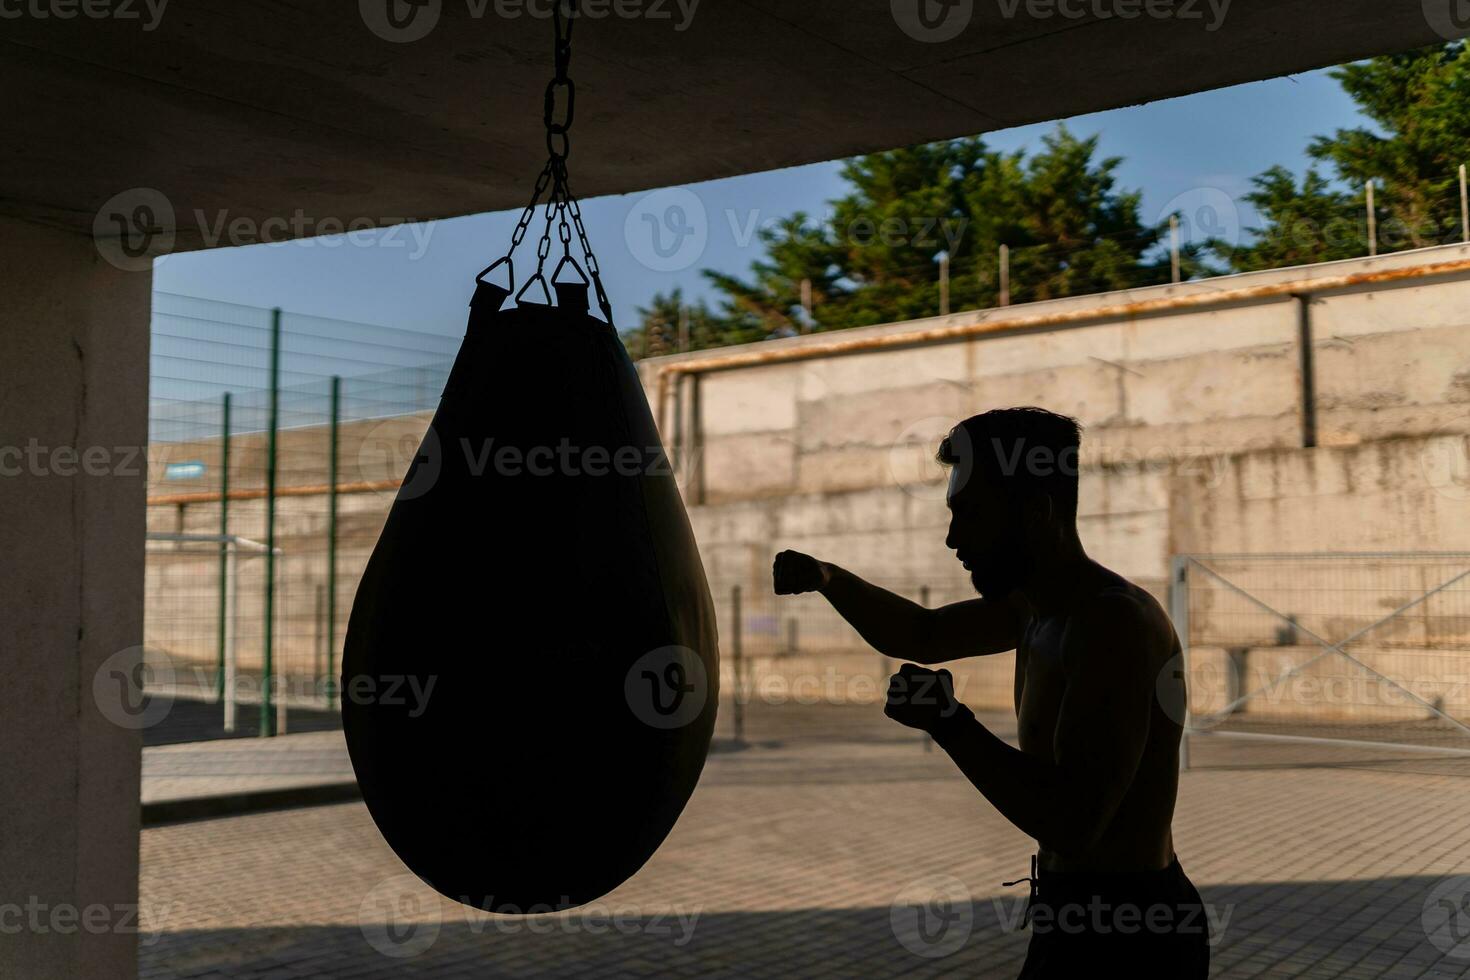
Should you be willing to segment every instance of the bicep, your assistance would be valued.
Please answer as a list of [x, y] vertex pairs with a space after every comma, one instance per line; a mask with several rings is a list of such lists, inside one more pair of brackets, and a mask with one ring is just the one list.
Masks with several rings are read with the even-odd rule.
[[1003, 653], [1015, 649], [1020, 641], [1022, 621], [1016, 609], [1008, 602], [980, 598], [947, 605], [932, 611], [928, 640], [930, 648], [939, 660]]

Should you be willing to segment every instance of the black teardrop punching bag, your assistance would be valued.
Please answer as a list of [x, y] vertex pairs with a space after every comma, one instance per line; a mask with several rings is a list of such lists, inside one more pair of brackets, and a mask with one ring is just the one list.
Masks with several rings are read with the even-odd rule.
[[[714, 611], [693, 535], [638, 377], [614, 329], [610, 308], [565, 171], [573, 89], [566, 76], [571, 26], [556, 2], [557, 76], [547, 91], [548, 162], [512, 239], [513, 254], [549, 185], [537, 270], [508, 309], [510, 290], [484, 280], [499, 264], [515, 269], [508, 255], [478, 277], [467, 333], [432, 422], [399, 492], [356, 593], [344, 646], [341, 697], [346, 742], [365, 803], [387, 842], [413, 873], [452, 899], [493, 912], [545, 912], [591, 902], [633, 876], [666, 838], [696, 787], [717, 716], [719, 669]], [[542, 274], [554, 226], [567, 253], [552, 278], [557, 305]], [[585, 275], [569, 251], [574, 228], [591, 276]], [[552, 122], [557, 90], [566, 92], [565, 122]], [[586, 310], [589, 287], [595, 286], [604, 321]], [[568, 265], [582, 275], [580, 284], [557, 281]], [[546, 303], [521, 301], [538, 284]]]
[[603, 895], [637, 871], [669, 833], [696, 785], [712, 735], [718, 699], [718, 653], [713, 607], [691, 529], [635, 370], [611, 326], [568, 303], [587, 290], [560, 287], [561, 307], [527, 304], [501, 311], [506, 290], [480, 282], [464, 340], [435, 417], [401, 488], [358, 589], [348, 627], [341, 680], [344, 728], [350, 755], [368, 809], [393, 850], [421, 879], [455, 900], [493, 911], [544, 911], [582, 904]]

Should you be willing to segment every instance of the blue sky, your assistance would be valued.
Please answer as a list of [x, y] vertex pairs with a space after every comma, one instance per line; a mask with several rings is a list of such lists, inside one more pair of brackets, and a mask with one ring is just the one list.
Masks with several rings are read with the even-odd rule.
[[[155, 288], [180, 294], [452, 335], [462, 334], [473, 276], [506, 249], [517, 214], [495, 212], [358, 236], [355, 244], [341, 237], [170, 255], [155, 267]], [[1079, 135], [1101, 134], [1101, 152], [1125, 158], [1119, 172], [1122, 186], [1143, 191], [1144, 217], [1149, 221], [1178, 208], [1232, 235], [1255, 219], [1238, 203], [1252, 176], [1279, 162], [1299, 171], [1306, 165], [1305, 148], [1312, 136], [1365, 122], [1326, 72], [1313, 72], [1071, 119], [1065, 122]], [[637, 324], [636, 309], [658, 292], [682, 286], [687, 296], [710, 296], [699, 269], [712, 268], [742, 275], [760, 252], [751, 230], [801, 209], [820, 216], [826, 202], [844, 191], [835, 162], [692, 185], [688, 188], [588, 200], [583, 207], [587, 229], [602, 266], [620, 328]], [[989, 134], [985, 140], [998, 149], [1035, 147], [1054, 122]], [[671, 230], [685, 230], [684, 246], [666, 257], [654, 248], [654, 225], [662, 222], [661, 239], [672, 247]], [[522, 253], [535, 258], [530, 238]]]

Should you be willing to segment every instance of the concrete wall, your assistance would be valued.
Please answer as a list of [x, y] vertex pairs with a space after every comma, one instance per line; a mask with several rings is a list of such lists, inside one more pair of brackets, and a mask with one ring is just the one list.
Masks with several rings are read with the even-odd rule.
[[[998, 333], [966, 340], [721, 370], [684, 379], [670, 399], [665, 436], [683, 435], [683, 478], [712, 577], [760, 585], [769, 554], [786, 546], [808, 550], [877, 578], [953, 582], [955, 565], [943, 546], [942, 470], [929, 460], [940, 436], [959, 418], [997, 406], [1035, 404], [1078, 417], [1085, 425], [1080, 525], [1088, 549], [1120, 572], [1162, 587], [1169, 554], [1224, 544], [1230, 520], [1242, 545], [1324, 549], [1356, 536], [1404, 548], [1470, 543], [1470, 529], [1432, 497], [1417, 461], [1424, 447], [1403, 440], [1458, 437], [1470, 419], [1470, 280], [1462, 275], [1322, 292], [1311, 299], [1318, 444], [1326, 449], [1305, 452], [1298, 300], [1282, 295], [1220, 307], [1102, 321], [1041, 332]], [[1468, 259], [1470, 250], [1454, 247], [1055, 302], [847, 332], [845, 342], [970, 322], [995, 323], [1097, 307], [1298, 283], [1305, 293], [1327, 279]], [[707, 353], [647, 361], [641, 366], [650, 395], [657, 397], [659, 371]], [[1286, 497], [1341, 494], [1331, 508], [1288, 504]], [[779, 342], [792, 351], [830, 343], [830, 334]], [[1374, 452], [1338, 454], [1332, 448], [1370, 445]], [[1261, 500], [1249, 515], [1235, 501]]]
[[[743, 640], [749, 655], [784, 657], [783, 678], [815, 655], [847, 678], [882, 677], [884, 666], [819, 599], [777, 599], [769, 593], [769, 562], [783, 547], [809, 551], [908, 594], [938, 604], [972, 595], [962, 571], [944, 546], [943, 470], [931, 460], [938, 441], [956, 420], [991, 407], [1033, 403], [1077, 416], [1086, 425], [1079, 521], [1085, 544], [1097, 558], [1166, 598], [1169, 556], [1185, 552], [1470, 549], [1464, 440], [1470, 424], [1470, 273], [1343, 288], [1344, 278], [1470, 259], [1470, 249], [1455, 247], [1017, 307], [761, 344], [759, 352], [795, 352], [970, 323], [993, 324], [1228, 292], [1275, 291], [1277, 295], [1197, 309], [1096, 319], [1071, 327], [996, 333], [955, 342], [908, 343], [884, 350], [722, 369], [721, 361], [749, 355], [746, 347], [650, 360], [639, 365], [651, 403], [660, 404], [660, 371], [700, 360], [701, 373], [668, 384], [662, 421], [728, 637], [734, 587], [742, 587]], [[285, 550], [280, 656], [293, 672], [320, 661], [316, 589], [325, 577], [325, 502], [318, 496], [282, 498], [277, 527]], [[190, 581], [210, 610], [212, 565], [154, 557], [149, 638], [185, 660], [213, 662], [214, 622], [168, 612], [164, 604]], [[340, 463], [343, 483], [387, 481], [405, 470], [428, 419], [425, 415], [344, 425]], [[339, 637], [363, 562], [380, 528], [392, 493], [368, 490], [342, 496]], [[283, 432], [283, 486], [326, 483], [324, 429]], [[217, 503], [165, 503], [150, 508], [150, 530], [216, 533]], [[1305, 448], [1299, 302], [1293, 292], [1310, 294], [1317, 448]], [[1009, 660], [969, 665], [976, 703], [1005, 703], [1009, 696]], [[232, 487], [259, 488], [264, 457], [259, 435], [235, 439]], [[259, 607], [248, 595], [242, 606], [241, 661], [248, 670], [259, 660]], [[232, 503], [231, 530], [259, 538], [264, 508], [258, 499]], [[216, 461], [216, 447], [207, 442], [154, 448], [157, 459]], [[158, 481], [149, 490], [162, 501], [190, 485]]]
[[122, 272], [103, 262], [90, 238], [0, 219], [0, 288], [6, 299], [0, 321], [0, 460], [0, 556], [0, 660], [5, 670], [5, 697], [0, 719], [0, 892], [6, 934], [0, 940], [0, 976], [22, 978], [133, 977], [136, 973], [140, 734], [114, 723], [94, 696], [94, 678], [109, 692], [113, 669], [126, 671], [142, 640], [144, 488], [143, 451], [146, 447], [150, 274]]

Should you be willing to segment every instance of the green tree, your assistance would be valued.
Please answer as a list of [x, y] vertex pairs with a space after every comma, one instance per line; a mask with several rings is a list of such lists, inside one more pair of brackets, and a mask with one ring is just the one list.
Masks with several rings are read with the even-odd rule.
[[[1140, 194], [1116, 188], [1117, 158], [1097, 159], [1097, 138], [1079, 139], [1060, 126], [1033, 156], [993, 152], [978, 138], [959, 139], [864, 156], [848, 161], [841, 172], [850, 190], [830, 205], [830, 220], [819, 225], [800, 213], [759, 234], [764, 256], [753, 264], [749, 279], [711, 271], [704, 273], [723, 296], [726, 314], [756, 321], [773, 336], [938, 315], [940, 311], [940, 259], [950, 262], [950, 310], [994, 306], [999, 300], [998, 250], [1003, 243], [1011, 248], [1011, 298], [1018, 302], [1166, 282], [1170, 274], [1168, 256], [1159, 252], [1164, 226], [1149, 226], [1140, 219]], [[802, 280], [810, 282], [814, 316], [810, 323], [801, 309]], [[1186, 275], [1203, 268], [1193, 248], [1185, 256]]]
[[670, 294], [656, 293], [647, 307], [638, 307], [640, 326], [623, 331], [622, 336], [626, 348], [634, 358], [679, 352], [681, 348], [681, 332], [687, 328], [687, 350], [699, 350], [764, 339], [765, 333], [759, 325], [739, 316], [718, 316], [702, 300], [694, 304], [686, 303], [682, 290], [676, 287]]
[[1299, 186], [1290, 171], [1278, 166], [1254, 178], [1255, 190], [1245, 198], [1260, 210], [1264, 224], [1252, 230], [1256, 240], [1235, 249], [1217, 241], [1211, 247], [1233, 270], [1242, 271], [1359, 256], [1368, 253], [1365, 184], [1374, 180], [1378, 252], [1388, 252], [1460, 241], [1457, 170], [1470, 154], [1470, 54], [1460, 41], [1340, 66], [1331, 73], [1375, 127], [1353, 127], [1313, 139], [1307, 153], [1319, 166], [1328, 167], [1340, 183], [1336, 188], [1311, 167]]
[[1299, 188], [1292, 173], [1279, 165], [1252, 179], [1254, 190], [1243, 196], [1263, 218], [1264, 225], [1247, 229], [1252, 239], [1241, 246], [1215, 238], [1206, 244], [1210, 251], [1224, 260], [1233, 271], [1242, 272], [1278, 268], [1360, 256], [1366, 253], [1366, 216], [1350, 195], [1334, 190], [1316, 170], [1309, 168]]

